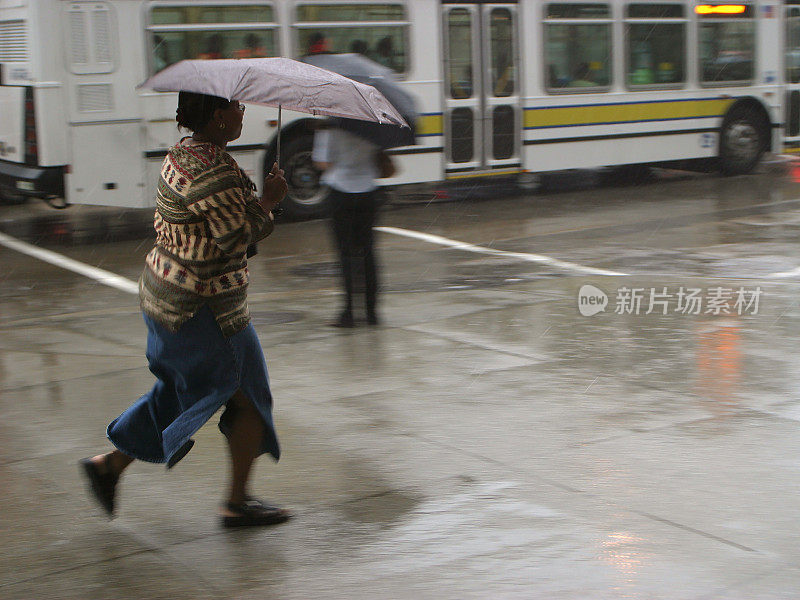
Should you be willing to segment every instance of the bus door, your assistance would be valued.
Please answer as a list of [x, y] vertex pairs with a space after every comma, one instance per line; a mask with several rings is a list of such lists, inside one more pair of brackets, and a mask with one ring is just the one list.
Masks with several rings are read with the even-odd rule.
[[144, 179], [141, 158], [141, 122], [132, 91], [141, 74], [131, 53], [137, 41], [128, 21], [133, 12], [133, 3], [83, 0], [56, 3], [63, 14], [63, 37], [52, 32], [47, 48], [48, 61], [57, 59], [49, 56], [55, 49], [54, 43], [60, 38], [64, 45], [63, 61], [68, 69], [64, 78], [70, 161], [70, 169], [66, 179], [68, 202], [78, 204], [143, 207], [153, 202], [143, 197]]
[[786, 98], [785, 105], [786, 109], [784, 139], [788, 142], [800, 142], [800, 5], [787, 4], [785, 8], [785, 65]]
[[521, 133], [520, 82], [518, 61], [517, 4], [470, 3], [466, 2], [443, 4], [444, 105], [444, 126], [446, 175], [455, 178], [459, 173], [492, 172], [519, 168]]

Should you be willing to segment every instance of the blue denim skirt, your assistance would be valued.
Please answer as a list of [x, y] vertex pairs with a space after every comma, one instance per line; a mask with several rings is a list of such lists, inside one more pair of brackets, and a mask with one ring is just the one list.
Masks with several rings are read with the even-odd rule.
[[[252, 401], [264, 420], [265, 428], [262, 453], [270, 453], [277, 461], [280, 451], [271, 413], [272, 402], [265, 359], [258, 339], [252, 324], [229, 338], [225, 338], [210, 309], [205, 305], [176, 332], [172, 332], [146, 315], [144, 319], [148, 329], [147, 354], [150, 370], [158, 378], [152, 389], [141, 397], [107, 427], [107, 437], [118, 449], [130, 457], [147, 462], [164, 463], [171, 467], [187, 454], [195, 442], [191, 438], [239, 389]], [[228, 435], [235, 408], [226, 407], [220, 418], [219, 427], [223, 434]]]

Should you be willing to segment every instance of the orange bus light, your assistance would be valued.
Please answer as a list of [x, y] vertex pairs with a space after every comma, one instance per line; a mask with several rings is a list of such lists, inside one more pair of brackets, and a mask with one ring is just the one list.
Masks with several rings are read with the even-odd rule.
[[697, 5], [695, 9], [696, 13], [701, 15], [718, 14], [724, 14], [728, 15], [737, 14], [743, 14], [746, 10], [746, 5], [712, 5], [704, 4], [702, 5]]

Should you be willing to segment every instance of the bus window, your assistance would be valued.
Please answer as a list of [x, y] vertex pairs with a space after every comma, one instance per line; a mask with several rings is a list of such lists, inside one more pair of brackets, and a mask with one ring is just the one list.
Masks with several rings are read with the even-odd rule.
[[790, 83], [800, 83], [800, 8], [796, 7], [787, 7], [786, 20], [786, 38], [785, 57], [786, 81]]
[[149, 15], [150, 49], [151, 72], [156, 72], [169, 65], [184, 59], [249, 58], [278, 56], [277, 25], [272, 7], [260, 5], [223, 6], [207, 5], [157, 5], [152, 8]]
[[296, 8], [295, 56], [301, 56], [323, 52], [342, 53], [356, 50], [373, 60], [399, 73], [405, 73], [408, 68], [407, 22], [403, 4], [343, 4], [303, 3]]
[[470, 14], [466, 8], [456, 8], [448, 12], [448, 23], [447, 27], [449, 56], [448, 79], [451, 98], [456, 99], [472, 98], [474, 85], [473, 80], [473, 70], [471, 49], [472, 45], [472, 22]]
[[676, 4], [631, 4], [627, 6], [626, 28], [627, 32], [628, 72], [628, 89], [658, 86], [664, 87], [677, 86], [685, 82], [686, 21], [684, 6]]
[[699, 17], [699, 50], [701, 83], [708, 85], [727, 83], [751, 81], [754, 76], [755, 26], [753, 15], [753, 7], [749, 5], [725, 5], [726, 11], [731, 7], [741, 8], [740, 12], [723, 12], [713, 10], [717, 5], [698, 5], [696, 9]]
[[513, 35], [513, 22], [511, 11], [506, 8], [493, 8], [490, 16], [491, 72], [491, 83], [494, 96], [499, 97], [511, 96], [515, 89], [515, 78], [513, 57], [515, 53]]
[[609, 4], [547, 4], [544, 23], [545, 59], [547, 77], [546, 88], [550, 93], [557, 92], [597, 91], [599, 87], [606, 90], [611, 85], [611, 25]]

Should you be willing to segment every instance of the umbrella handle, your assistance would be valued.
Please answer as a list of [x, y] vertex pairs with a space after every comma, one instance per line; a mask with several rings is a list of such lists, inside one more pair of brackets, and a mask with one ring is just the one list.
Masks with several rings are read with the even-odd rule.
[[[280, 169], [280, 155], [281, 133], [281, 116], [282, 108], [280, 104], [278, 110], [278, 122], [277, 126], [278, 130], [276, 144], [276, 162], [278, 166], [278, 169]], [[272, 209], [273, 215], [277, 216], [283, 213], [283, 207], [278, 206]]]
[[279, 104], [278, 111], [278, 122], [277, 126], [278, 130], [277, 135], [277, 140], [276, 161], [280, 169], [281, 131], [281, 116], [282, 108]]

